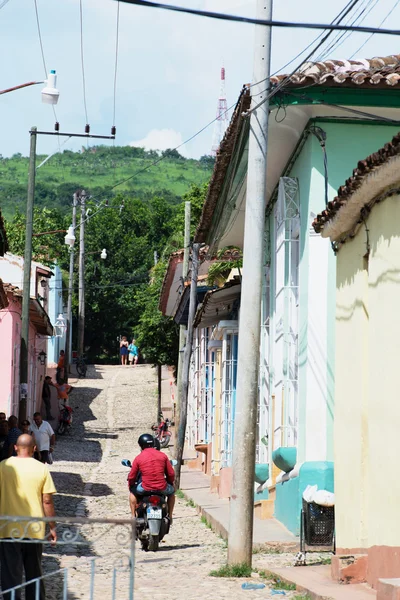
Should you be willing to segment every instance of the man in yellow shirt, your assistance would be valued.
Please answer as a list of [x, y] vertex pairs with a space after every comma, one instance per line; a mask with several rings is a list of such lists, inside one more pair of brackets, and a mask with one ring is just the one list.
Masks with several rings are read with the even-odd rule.
[[[53, 481], [47, 466], [33, 458], [34, 448], [34, 442], [32, 436], [23, 433], [17, 440], [15, 448], [18, 456], [8, 458], [0, 463], [0, 515], [16, 517], [25, 517], [24, 520], [13, 522], [0, 519], [0, 547], [1, 585], [4, 600], [10, 600], [11, 594], [4, 594], [5, 590], [22, 584], [23, 573], [25, 570], [25, 580], [29, 581], [42, 576], [41, 560], [42, 556], [42, 542], [45, 538], [45, 524], [40, 522], [29, 524], [26, 518], [55, 517], [53, 495], [56, 491]], [[26, 600], [35, 600], [35, 584], [26, 586]], [[48, 539], [55, 543], [57, 539], [55, 522], [51, 521]], [[45, 600], [44, 580], [40, 580], [40, 600]], [[15, 600], [21, 600], [21, 591], [17, 590], [15, 594]], [[14, 539], [32, 539], [32, 542], [19, 542]]]

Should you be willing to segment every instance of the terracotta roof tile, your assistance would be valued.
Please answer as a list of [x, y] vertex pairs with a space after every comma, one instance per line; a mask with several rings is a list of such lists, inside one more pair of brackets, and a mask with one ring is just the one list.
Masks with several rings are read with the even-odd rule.
[[[300, 69], [291, 75], [285, 83], [285, 87], [300, 87], [314, 85], [353, 87], [357, 86], [384, 87], [388, 86], [393, 87], [398, 85], [400, 80], [400, 55], [392, 55], [385, 57], [376, 57], [369, 59], [347, 60], [329, 60], [322, 62], [308, 62], [303, 64]], [[271, 84], [276, 85], [287, 79], [288, 75], [281, 74], [271, 77]]]
[[383, 147], [363, 160], [359, 161], [357, 167], [353, 171], [352, 176], [346, 180], [345, 184], [338, 189], [338, 194], [333, 200], [329, 202], [326, 209], [316, 216], [312, 224], [316, 233], [321, 233], [324, 228], [325, 224], [332, 220], [340, 208], [344, 206], [355, 191], [360, 188], [365, 181], [366, 177], [392, 157], [400, 154], [400, 132], [392, 140]]

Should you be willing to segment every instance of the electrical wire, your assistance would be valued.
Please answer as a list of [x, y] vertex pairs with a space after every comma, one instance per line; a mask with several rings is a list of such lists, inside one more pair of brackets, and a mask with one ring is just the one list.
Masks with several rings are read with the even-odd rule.
[[[334, 37], [331, 43], [317, 58], [317, 60], [323, 60], [323, 57], [329, 54], [334, 47], [337, 46], [340, 40], [348, 32], [337, 32]], [[360, 8], [362, 13], [357, 14], [349, 15], [349, 19], [344, 23], [347, 25], [355, 25], [358, 19], [362, 15], [363, 5], [367, 4], [372, 0], [362, 0]]]
[[[379, 23], [378, 27], [381, 28], [381, 27], [387, 20], [391, 15], [400, 3], [400, 0], [396, 0], [396, 1], [392, 8], [382, 21]], [[350, 59], [352, 59], [369, 41], [375, 34], [373, 32], [357, 50], [350, 56]]]
[[44, 53], [44, 50], [42, 38], [40, 24], [39, 15], [38, 11], [37, 0], [34, 0], [36, 19], [38, 34], [42, 58], [45, 75], [46, 77], [48, 72]]
[[83, 93], [83, 97], [84, 109], [86, 120], [86, 124], [88, 124], [88, 114], [87, 110], [86, 91], [86, 80], [85, 76], [84, 57], [83, 33], [83, 0], [79, 0], [80, 25], [80, 39], [81, 61], [82, 81]]
[[117, 2], [116, 26], [116, 34], [115, 57], [114, 79], [113, 98], [113, 124], [115, 127], [116, 107], [116, 95], [117, 81], [118, 63], [119, 41], [119, 32], [120, 10], [120, 4], [119, 0]]
[[[38, 9], [37, 0], [34, 0], [34, 4], [35, 10], [36, 20], [38, 35], [40, 47], [45, 76], [46, 77], [48, 76], [48, 72], [45, 58], [43, 42], [41, 32], [39, 13]], [[56, 122], [58, 121], [55, 108], [52, 104], [52, 108], [54, 116]]]
[[[115, 53], [114, 81], [113, 92], [113, 115], [112, 124], [113, 122], [112, 132], [115, 136], [116, 130], [116, 98], [117, 82], [118, 64], [119, 42], [119, 35], [120, 13], [120, 3], [118, 0], [117, 4], [116, 19], [116, 30]], [[112, 143], [114, 149], [113, 172], [113, 183], [117, 182], [116, 181], [116, 166], [117, 162], [115, 159], [115, 137]]]
[[177, 6], [164, 4], [147, 0], [118, 0], [129, 4], [152, 8], [157, 8], [166, 10], [222, 20], [257, 25], [282, 28], [319, 29], [325, 29], [335, 31], [351, 31], [363, 33], [374, 33], [398, 36], [400, 35], [400, 30], [390, 29], [379, 29], [374, 27], [362, 26], [351, 26], [336, 24], [326, 24], [306, 22], [297, 22], [283, 21], [267, 20], [222, 13], [193, 9]]
[[[332, 30], [322, 33], [323, 37], [321, 41], [317, 45], [297, 67], [284, 77], [262, 101], [248, 111], [247, 115], [254, 111], [275, 95], [289, 82], [291, 77], [300, 69], [303, 64], [307, 62], [326, 41], [332, 33]], [[331, 24], [336, 22], [340, 23], [353, 9], [357, 5], [360, 0], [351, 0], [333, 20]], [[266, 88], [262, 93], [268, 92], [269, 88]], [[257, 83], [261, 83], [267, 79], [265, 79]]]
[[[380, 0], [370, 0], [365, 7], [354, 20], [350, 25], [354, 25], [356, 22], [360, 23], [364, 22], [367, 17], [372, 11]], [[340, 47], [344, 42], [350, 38], [353, 32], [344, 32], [340, 35], [339, 39], [332, 49]], [[325, 58], [331, 51], [331, 49], [327, 49], [324, 54]]]
[[[301, 66], [303, 64], [310, 59], [313, 54], [319, 49], [329, 36], [333, 32], [326, 32], [324, 31], [320, 34], [307, 46], [290, 61], [283, 66], [272, 74], [269, 76], [272, 77], [283, 71], [286, 67], [297, 59], [315, 43], [323, 36], [323, 39], [316, 47], [306, 58], [302, 60], [301, 64], [286, 77], [289, 78], [295, 73], [296, 73]], [[361, 0], [351, 0], [339, 13], [332, 21], [331, 24], [334, 24], [335, 22], [340, 23], [349, 13], [357, 4]], [[265, 78], [253, 84], [249, 87], [252, 87], [266, 81], [267, 78]]]
[[10, 1], [8, 0], [2, 0], [4, 1], [0, 2], [0, 9], [1, 9]]

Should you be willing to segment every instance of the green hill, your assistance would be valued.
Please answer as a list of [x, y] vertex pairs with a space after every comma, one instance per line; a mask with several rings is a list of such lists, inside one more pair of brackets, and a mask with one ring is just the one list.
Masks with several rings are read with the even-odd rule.
[[[53, 156], [41, 167], [37, 169], [35, 203], [36, 207], [59, 208], [64, 212], [70, 210], [72, 194], [79, 188], [84, 189], [95, 197], [100, 195], [126, 192], [145, 201], [157, 195], [162, 196], [172, 204], [179, 203], [191, 184], [201, 185], [209, 180], [213, 165], [213, 157], [205, 156], [198, 160], [186, 159], [175, 150], [167, 150], [162, 153], [163, 160], [152, 166], [160, 157], [156, 151], [146, 151], [142, 148], [126, 146], [109, 147], [103, 146], [93, 146], [80, 152], [64, 151]], [[6, 218], [11, 218], [17, 209], [25, 211], [29, 158], [17, 154], [9, 158], [0, 157], [0, 207]], [[47, 155], [37, 155], [37, 167], [45, 159]], [[114, 186], [123, 181], [122, 185]]]

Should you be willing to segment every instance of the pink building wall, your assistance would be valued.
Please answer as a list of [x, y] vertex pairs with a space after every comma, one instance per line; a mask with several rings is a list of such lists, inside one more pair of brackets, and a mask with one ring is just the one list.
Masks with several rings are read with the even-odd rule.
[[[9, 305], [0, 311], [0, 411], [4, 411], [8, 417], [12, 414], [18, 416], [19, 394], [19, 369], [21, 325], [21, 298], [9, 292], [7, 294]], [[28, 396], [27, 417], [31, 420], [35, 411], [41, 409], [42, 400], [41, 396], [46, 366], [41, 366], [37, 356], [41, 350], [46, 351], [47, 343], [45, 338], [38, 336], [35, 328], [31, 325], [29, 329], [28, 388]]]

